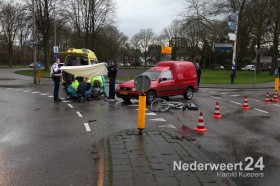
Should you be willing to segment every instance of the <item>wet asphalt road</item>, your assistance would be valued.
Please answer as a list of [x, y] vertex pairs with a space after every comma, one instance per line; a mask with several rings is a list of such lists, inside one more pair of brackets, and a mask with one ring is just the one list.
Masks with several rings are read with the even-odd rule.
[[[5, 88], [0, 88], [1, 117], [0, 144], [0, 160], [1, 170], [0, 185], [88, 185], [95, 184], [97, 180], [96, 172], [98, 167], [95, 162], [97, 157], [97, 143], [105, 136], [113, 132], [128, 128], [137, 128], [137, 100], [128, 105], [122, 102], [111, 103], [101, 100], [93, 101], [85, 103], [69, 102], [54, 103], [51, 97], [52, 85], [38, 86], [11, 89]], [[203, 113], [205, 126], [208, 130], [204, 135], [198, 136], [192, 129], [197, 126], [198, 116], [198, 111], [169, 110], [163, 113], [151, 113], [148, 107], [146, 118], [146, 127], [177, 131], [179, 136], [186, 136], [194, 139], [193, 144], [202, 151], [214, 162], [225, 163], [232, 163], [244, 161], [245, 157], [252, 157], [256, 160], [264, 157], [265, 173], [263, 178], [232, 178], [239, 185], [279, 185], [280, 162], [279, 143], [279, 117], [280, 103], [267, 105], [263, 104], [266, 91], [272, 90], [233, 90], [201, 89], [190, 102], [197, 103]], [[212, 118], [216, 101], [219, 102], [222, 119], [217, 119]], [[245, 112], [241, 108], [245, 95], [249, 97], [249, 105], [251, 109]], [[170, 99], [185, 102], [181, 95]], [[61, 89], [61, 98], [64, 95]]]

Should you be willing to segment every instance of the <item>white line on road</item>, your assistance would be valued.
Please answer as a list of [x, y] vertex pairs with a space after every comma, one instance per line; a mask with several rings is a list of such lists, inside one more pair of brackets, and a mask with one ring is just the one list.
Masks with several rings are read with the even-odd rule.
[[75, 108], [70, 104], [67, 105], [71, 108]]
[[253, 99], [249, 98], [249, 100], [260, 102], [260, 100]]
[[213, 96], [209, 96], [216, 99], [221, 99], [221, 98]]
[[222, 92], [224, 93], [219, 93], [225, 95], [229, 94], [230, 93]]
[[34, 94], [40, 93], [38, 92], [30, 92]]
[[239, 97], [241, 95], [231, 95], [229, 96], [235, 97]]
[[165, 122], [166, 120], [162, 118], [157, 118], [153, 119], [149, 119], [149, 120], [154, 121], [160, 121]]
[[13, 89], [15, 88], [5, 88], [9, 90]]
[[231, 101], [229, 102], [240, 105], [242, 104], [237, 102]]
[[75, 112], [77, 113], [79, 117], [83, 117], [83, 116], [79, 111]]
[[65, 103], [69, 103], [71, 101], [67, 100], [64, 100], [61, 102]]
[[280, 107], [280, 105], [278, 104], [274, 104], [272, 105]]
[[255, 110], [265, 113], [270, 113], [266, 111], [265, 111], [255, 108], [254, 107]]
[[15, 91], [19, 91], [23, 89], [15, 89]]
[[88, 123], [84, 123], [84, 125], [86, 129], [87, 132], [91, 131], [90, 127], [89, 127]]
[[[137, 110], [139, 109], [134, 109]], [[144, 109], [147, 110], [149, 109]]]
[[51, 93], [42, 93], [44, 94], [39, 94], [42, 95], [47, 95]]
[[146, 113], [147, 117], [148, 115], [151, 116], [158, 115], [152, 112], [149, 113]]
[[50, 95], [52, 96], [47, 96], [51, 98], [54, 96]]

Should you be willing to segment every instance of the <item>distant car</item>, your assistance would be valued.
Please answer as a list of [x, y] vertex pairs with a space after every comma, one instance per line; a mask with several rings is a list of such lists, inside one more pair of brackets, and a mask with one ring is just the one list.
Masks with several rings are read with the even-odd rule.
[[241, 70], [248, 71], [255, 71], [255, 65], [246, 65], [245, 67], [241, 68]]

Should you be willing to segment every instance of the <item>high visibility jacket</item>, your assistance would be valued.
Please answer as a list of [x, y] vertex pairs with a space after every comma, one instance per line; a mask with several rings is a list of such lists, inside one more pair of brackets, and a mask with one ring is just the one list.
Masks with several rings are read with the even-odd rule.
[[100, 82], [100, 85], [102, 88], [105, 82], [105, 81], [103, 76], [94, 76], [93, 78], [92, 76], [91, 82], [91, 86], [93, 86], [94, 81], [97, 80]]
[[77, 92], [77, 89], [79, 85], [79, 84], [78, 80], [74, 80], [71, 85]]

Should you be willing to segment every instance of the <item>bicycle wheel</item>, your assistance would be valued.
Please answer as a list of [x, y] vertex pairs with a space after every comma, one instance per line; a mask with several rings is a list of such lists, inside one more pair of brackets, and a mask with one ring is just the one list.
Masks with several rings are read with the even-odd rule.
[[166, 101], [166, 100], [159, 98], [157, 99], [156, 99], [152, 102], [150, 107], [152, 111], [157, 112], [163, 112], [169, 109], [169, 102]]

